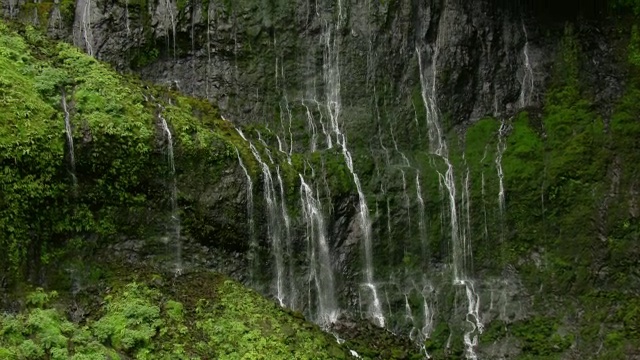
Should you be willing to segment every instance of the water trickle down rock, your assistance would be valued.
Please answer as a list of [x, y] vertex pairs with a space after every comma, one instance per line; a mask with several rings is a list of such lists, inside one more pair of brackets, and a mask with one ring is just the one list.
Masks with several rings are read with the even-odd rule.
[[163, 109], [161, 105], [158, 105], [159, 110], [158, 115], [163, 133], [165, 137], [167, 149], [167, 156], [169, 169], [170, 183], [170, 206], [169, 237], [170, 241], [175, 245], [175, 275], [181, 275], [183, 271], [182, 254], [181, 225], [177, 200], [177, 182], [174, 158], [173, 143], [173, 138], [166, 119], [162, 116]]

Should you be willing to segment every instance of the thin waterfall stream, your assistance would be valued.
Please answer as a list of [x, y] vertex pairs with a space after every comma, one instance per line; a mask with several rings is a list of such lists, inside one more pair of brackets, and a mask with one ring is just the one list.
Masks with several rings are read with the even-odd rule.
[[330, 130], [336, 139], [336, 144], [340, 146], [347, 166], [353, 178], [358, 193], [360, 224], [363, 234], [364, 256], [364, 281], [363, 288], [371, 293], [367, 308], [367, 314], [379, 327], [384, 327], [386, 322], [382, 309], [377, 287], [374, 280], [372, 230], [371, 220], [367, 203], [359, 178], [355, 171], [352, 156], [347, 147], [346, 138], [339, 125], [341, 106], [340, 91], [339, 46], [336, 34], [341, 29], [341, 4], [338, 21], [334, 29], [325, 22], [323, 35], [325, 48], [324, 57], [324, 79], [327, 90], [326, 99], [326, 106], [328, 110]]
[[280, 205], [285, 227], [284, 229], [283, 236], [284, 249], [282, 250], [283, 254], [282, 256], [287, 255], [286, 256], [289, 261], [288, 276], [284, 274], [285, 270], [284, 259], [280, 269], [281, 273], [282, 281], [288, 280], [287, 281], [290, 287], [289, 292], [289, 308], [295, 308], [296, 292], [293, 269], [291, 260], [292, 258], [292, 251], [291, 220], [288, 214], [285, 198], [285, 193], [279, 165], [276, 168], [277, 179], [280, 192]]
[[182, 256], [181, 229], [181, 225], [177, 200], [177, 182], [174, 158], [173, 138], [167, 122], [162, 114], [163, 108], [158, 104], [159, 110], [158, 116], [161, 121], [162, 130], [165, 137], [167, 149], [167, 155], [170, 179], [170, 218], [169, 227], [170, 239], [175, 245], [176, 256], [175, 275], [181, 275], [183, 271]]
[[255, 146], [249, 142], [252, 153], [262, 169], [264, 185], [264, 196], [267, 207], [267, 226], [268, 236], [270, 240], [275, 262], [275, 288], [276, 298], [281, 306], [286, 306], [286, 299], [284, 279], [285, 270], [284, 269], [284, 258], [282, 246], [282, 230], [280, 225], [283, 219], [280, 216], [282, 209], [279, 209], [277, 197], [272, 175], [268, 165], [264, 162]]
[[[448, 209], [452, 255], [453, 281], [454, 285], [464, 286], [467, 300], [467, 314], [465, 319], [471, 329], [464, 334], [464, 341], [467, 359], [478, 359], [474, 349], [478, 346], [477, 335], [483, 331], [483, 325], [480, 321], [479, 312], [479, 297], [475, 291], [473, 280], [469, 279], [467, 262], [471, 255], [471, 243], [464, 225], [469, 223], [469, 211], [459, 213], [457, 206], [456, 182], [453, 165], [450, 160], [446, 141], [440, 121], [440, 114], [437, 104], [437, 63], [440, 47], [443, 41], [442, 36], [442, 30], [438, 29], [437, 39], [432, 47], [430, 70], [431, 74], [427, 74], [427, 70], [424, 66], [420, 47], [416, 45], [416, 50], [420, 74], [421, 94], [426, 113], [426, 120], [431, 153], [442, 160], [446, 169], [444, 173], [436, 167], [440, 182], [446, 190], [446, 197], [448, 201]], [[463, 203], [468, 200], [468, 176], [462, 192]], [[467, 217], [461, 229], [461, 215]], [[441, 18], [439, 27], [444, 23]], [[463, 204], [465, 208], [469, 204]]]
[[519, 101], [520, 107], [524, 107], [531, 104], [531, 97], [534, 92], [534, 76], [532, 67], [529, 56], [529, 44], [528, 33], [524, 21], [521, 22], [522, 28], [525, 39], [525, 43], [522, 50], [524, 63], [524, 71], [523, 76], [521, 80], [521, 88]]
[[91, 0], [84, 0], [86, 1], [83, 8], [82, 17], [82, 26], [83, 36], [85, 43], [86, 50], [88, 55], [92, 56], [94, 55], [92, 46], [93, 38], [91, 27]]
[[502, 242], [504, 240], [505, 208], [505, 197], [504, 178], [504, 174], [502, 164], [502, 158], [507, 146], [505, 139], [507, 135], [508, 129], [505, 121], [503, 120], [501, 123], [498, 133], [498, 137], [497, 150], [495, 162], [499, 181], [499, 188], [498, 199], [499, 209], [500, 231], [500, 238]]
[[257, 268], [256, 262], [258, 247], [255, 228], [254, 210], [253, 191], [253, 183], [250, 175], [243, 161], [237, 148], [235, 148], [239, 164], [245, 176], [247, 185], [246, 191], [247, 199], [247, 213], [249, 237], [249, 252], [248, 257], [250, 265], [250, 279], [255, 279], [255, 272]]
[[[326, 224], [322, 211], [322, 207], [319, 199], [312, 189], [305, 181], [302, 175], [299, 174], [301, 184], [300, 191], [303, 218], [306, 225], [306, 238], [309, 256], [310, 265], [309, 278], [309, 287], [315, 287], [316, 297], [316, 301], [315, 322], [325, 327], [336, 322], [339, 314], [339, 309], [336, 301], [334, 274], [330, 250], [329, 248]], [[312, 300], [310, 296], [310, 308], [313, 308]]]

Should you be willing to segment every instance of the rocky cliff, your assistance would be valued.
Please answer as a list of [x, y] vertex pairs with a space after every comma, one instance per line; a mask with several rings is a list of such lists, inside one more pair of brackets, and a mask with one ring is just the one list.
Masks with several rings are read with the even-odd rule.
[[[334, 311], [364, 317], [412, 339], [433, 357], [501, 358], [518, 356], [584, 358], [585, 354], [613, 358], [638, 356], [638, 295], [637, 192], [638, 74], [640, 43], [635, 2], [381, 1], [117, 1], [78, 0], [55, 3], [3, 2], [4, 15], [33, 23], [116, 68], [210, 101], [247, 135], [242, 159], [248, 163], [248, 183], [238, 166], [223, 179], [194, 176], [188, 168], [177, 178], [182, 216], [189, 238], [217, 254], [204, 261], [228, 264], [222, 269], [283, 303], [323, 322]], [[303, 187], [308, 179], [319, 204], [311, 207]], [[247, 143], [264, 145], [268, 152], [250, 153]], [[248, 192], [233, 185], [240, 182], [253, 185]], [[319, 209], [323, 220], [310, 215]], [[335, 290], [335, 301], [325, 297]]]

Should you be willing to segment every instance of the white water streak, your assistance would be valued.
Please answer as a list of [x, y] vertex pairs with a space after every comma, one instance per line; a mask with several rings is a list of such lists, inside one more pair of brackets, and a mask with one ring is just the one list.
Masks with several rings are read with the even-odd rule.
[[428, 259], [427, 256], [428, 247], [427, 238], [427, 232], [425, 218], [425, 205], [424, 200], [422, 195], [422, 191], [420, 181], [420, 172], [416, 170], [416, 196], [418, 200], [419, 210], [419, 233], [421, 241], [422, 249], [422, 254], [423, 262], [426, 263]]
[[280, 305], [284, 307], [285, 305], [284, 275], [284, 262], [283, 255], [280, 223], [282, 219], [280, 218], [279, 213], [277, 199], [272, 177], [271, 172], [268, 166], [262, 159], [259, 153], [253, 144], [249, 143], [252, 153], [260, 165], [263, 173], [264, 189], [264, 196], [267, 207], [267, 228], [268, 236], [270, 240], [275, 262], [275, 273], [276, 277], [275, 282], [276, 297]]
[[502, 165], [502, 158], [507, 146], [505, 140], [508, 131], [507, 126], [505, 121], [503, 120], [500, 126], [498, 136], [497, 152], [495, 161], [499, 183], [499, 191], [498, 195], [500, 216], [501, 228], [501, 241], [504, 237], [504, 227], [505, 205], [505, 199], [504, 176]]
[[93, 37], [91, 27], [91, 0], [87, 0], [84, 5], [82, 17], [83, 37], [85, 41], [85, 45], [86, 49], [88, 55], [93, 56], [93, 50], [92, 45]]
[[306, 111], [308, 128], [311, 133], [310, 142], [310, 150], [311, 152], [315, 152], [317, 148], [317, 137], [318, 139], [317, 131], [317, 127], [315, 124], [313, 115], [309, 108], [306, 104], [304, 100], [300, 101], [304, 107]]
[[528, 34], [523, 20], [522, 22], [522, 27], [523, 33], [525, 37], [525, 44], [523, 48], [524, 69], [524, 73], [521, 82], [521, 88], [519, 102], [521, 107], [527, 106], [531, 104], [531, 98], [534, 92], [534, 80], [535, 82], [532, 66], [530, 62], [529, 53], [529, 45]]
[[[431, 62], [431, 77], [428, 78], [423, 65], [420, 48], [416, 45], [416, 51], [418, 59], [423, 102], [425, 107], [430, 149], [433, 154], [441, 158], [446, 166], [446, 170], [444, 174], [436, 167], [440, 180], [440, 184], [446, 188], [448, 197], [451, 235], [453, 278], [454, 285], [461, 285], [465, 286], [468, 304], [467, 321], [473, 325], [473, 329], [465, 334], [464, 339], [466, 350], [466, 358], [471, 359], [477, 359], [475, 348], [477, 344], [477, 335], [471, 336], [477, 331], [481, 334], [483, 327], [478, 316], [479, 300], [473, 287], [473, 282], [468, 279], [467, 259], [471, 257], [470, 249], [471, 249], [470, 239], [467, 239], [468, 230], [460, 229], [457, 207], [456, 186], [453, 166], [449, 158], [447, 146], [440, 122], [440, 116], [437, 104], [437, 60], [441, 43], [442, 31], [439, 30], [436, 42], [433, 47]], [[469, 184], [468, 172], [463, 189], [463, 205], [467, 208], [466, 219], [466, 224], [470, 223], [468, 207], [468, 190]]]
[[321, 211], [322, 207], [319, 199], [306, 182], [301, 174], [299, 174], [301, 183], [300, 192], [302, 207], [302, 213], [307, 228], [306, 235], [309, 252], [310, 266], [310, 280], [309, 285], [314, 285], [316, 292], [316, 308], [315, 320], [322, 326], [327, 327], [337, 321], [339, 313], [335, 292], [335, 284], [327, 233], [324, 217]]
[[[239, 152], [237, 148], [235, 148], [239, 164], [243, 171], [247, 182], [246, 196], [247, 194], [247, 213], [249, 232], [249, 239], [250, 251], [249, 256], [250, 262], [255, 260], [258, 245], [256, 237], [255, 226], [254, 214], [253, 189], [253, 183], [250, 175], [246, 167], [243, 162]], [[250, 268], [251, 278], [253, 280], [255, 279], [255, 275], [253, 273], [255, 270], [255, 264], [251, 264]]]
[[[288, 280], [290, 289], [289, 294], [289, 306], [293, 309], [296, 301], [295, 297], [296, 293], [292, 263], [291, 259], [293, 258], [292, 249], [291, 226], [291, 221], [287, 211], [284, 188], [279, 166], [277, 166], [276, 169], [280, 193], [280, 205], [285, 226], [284, 237], [284, 249], [289, 260], [289, 267]], [[284, 264], [281, 270], [281, 272], [284, 273]], [[282, 273], [282, 278], [286, 277]]]
[[129, 17], [129, 9], [128, 11], [129, 0], [125, 0], [125, 25], [127, 33], [129, 36], [131, 31], [130, 32]]
[[172, 134], [165, 119], [160, 111], [159, 116], [163, 132], [167, 143], [167, 154], [171, 180], [171, 192], [170, 197], [171, 207], [170, 224], [173, 238], [176, 248], [176, 267], [175, 274], [180, 275], [183, 271], [181, 254], [182, 252], [181, 236], [180, 238], [181, 227], [177, 202], [177, 181], [175, 168], [173, 142]]
[[330, 128], [336, 139], [336, 143], [340, 146], [348, 168], [352, 174], [359, 196], [359, 203], [360, 225], [363, 233], [364, 257], [364, 288], [370, 290], [371, 296], [368, 306], [368, 314], [377, 326], [384, 327], [386, 322], [383, 313], [377, 289], [374, 280], [372, 233], [369, 211], [359, 178], [354, 169], [353, 160], [346, 143], [346, 137], [342, 132], [339, 122], [341, 107], [340, 92], [339, 47], [337, 34], [340, 32], [342, 17], [342, 6], [339, 0], [339, 8], [338, 21], [334, 29], [325, 22], [324, 27], [324, 32], [323, 36], [325, 48], [323, 59], [324, 63], [324, 78], [326, 90], [326, 106], [329, 112]]

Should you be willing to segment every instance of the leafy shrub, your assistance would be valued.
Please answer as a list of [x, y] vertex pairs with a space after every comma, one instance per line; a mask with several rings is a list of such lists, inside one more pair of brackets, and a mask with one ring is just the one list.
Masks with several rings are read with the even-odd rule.
[[106, 314], [91, 326], [96, 337], [101, 341], [112, 346], [116, 349], [125, 351], [131, 355], [152, 346], [151, 339], [158, 334], [158, 328], [164, 324], [160, 316], [160, 308], [151, 303], [150, 296], [154, 293], [144, 287], [133, 283], [126, 286], [122, 293], [115, 296], [107, 296]]

